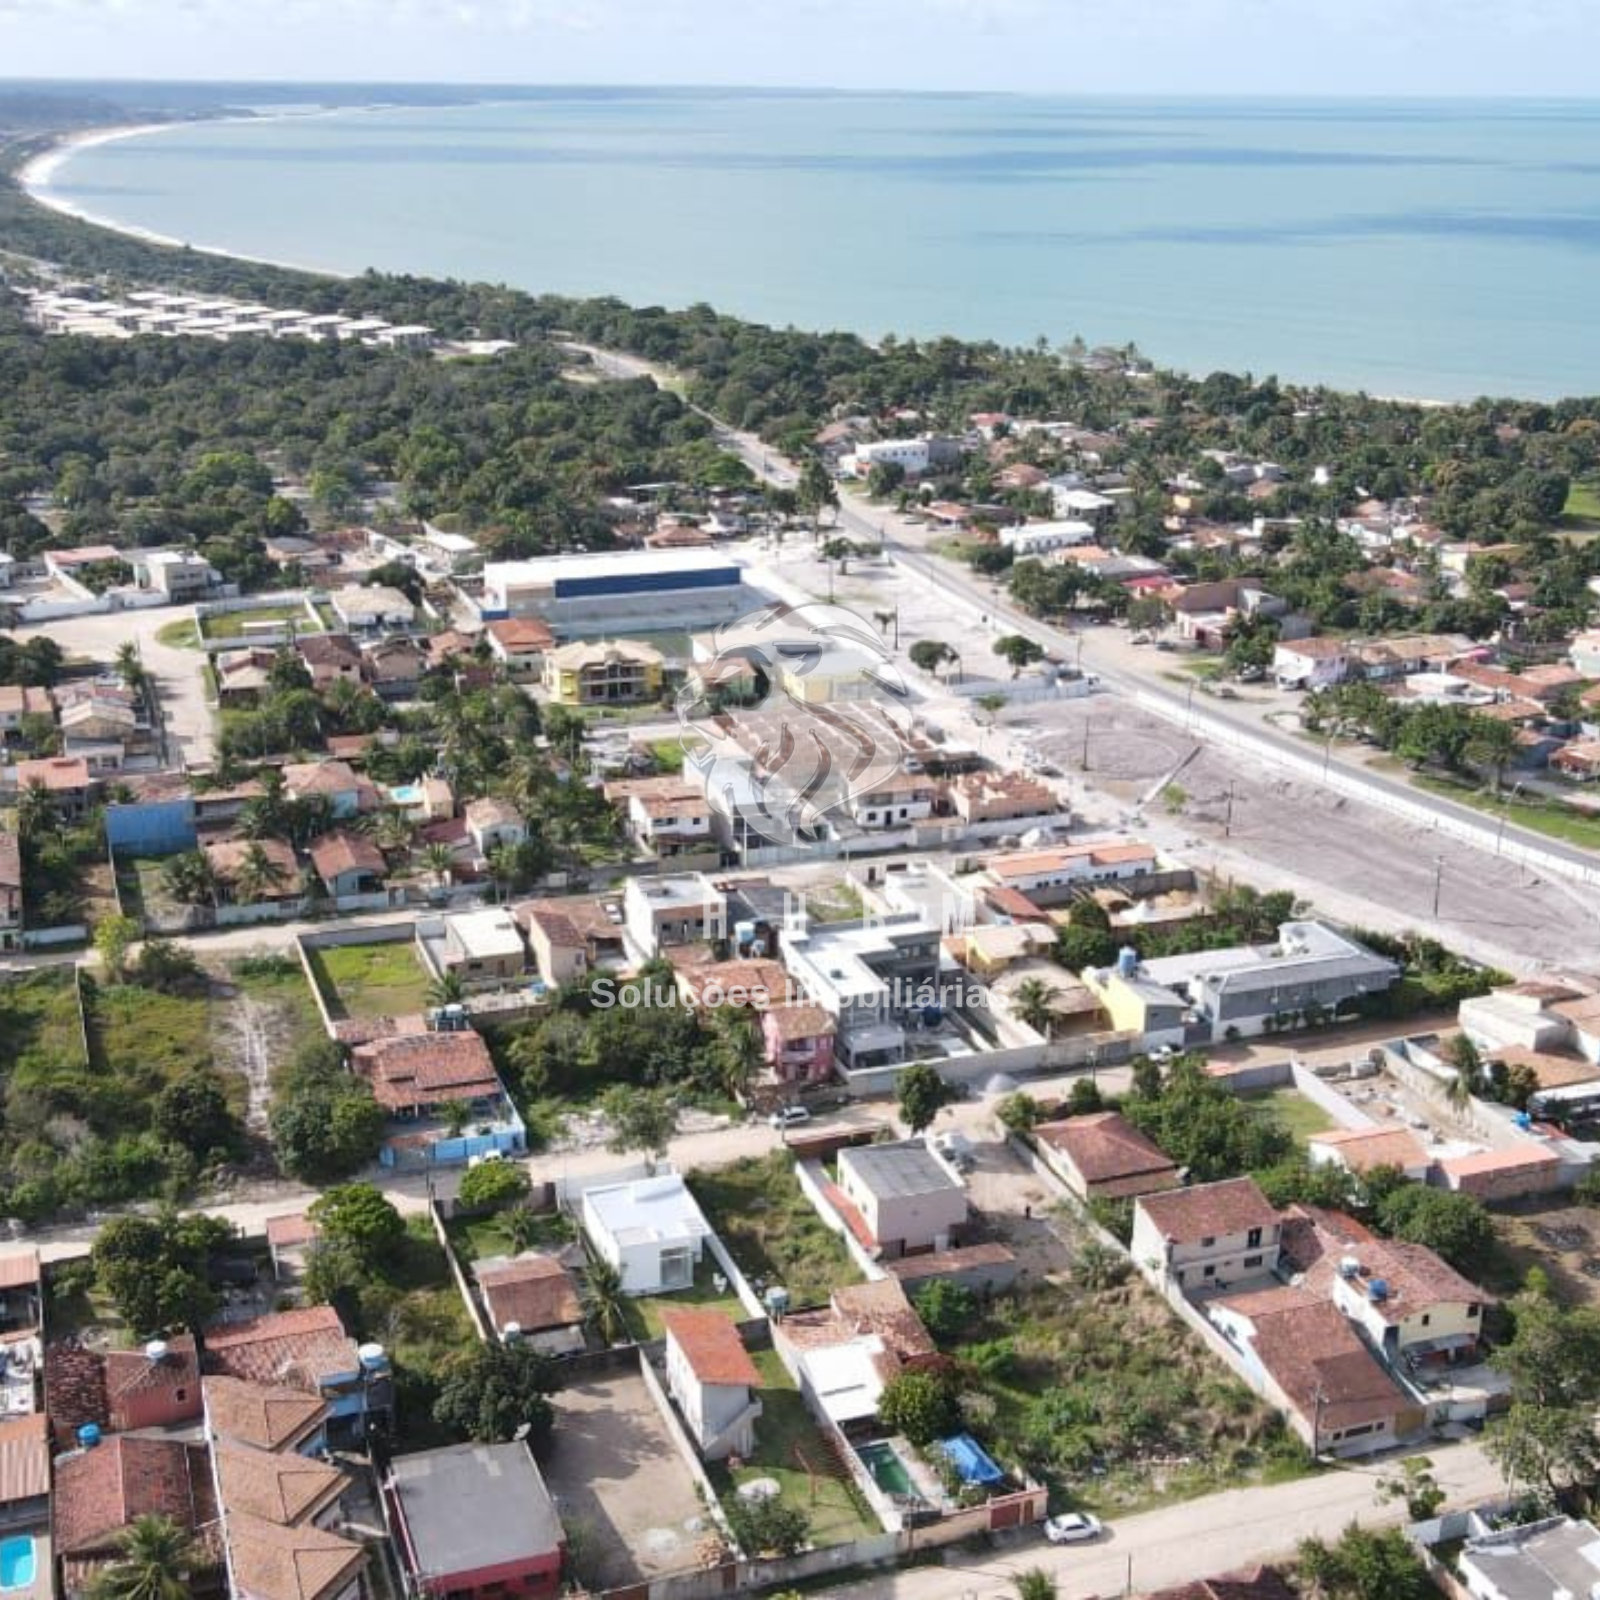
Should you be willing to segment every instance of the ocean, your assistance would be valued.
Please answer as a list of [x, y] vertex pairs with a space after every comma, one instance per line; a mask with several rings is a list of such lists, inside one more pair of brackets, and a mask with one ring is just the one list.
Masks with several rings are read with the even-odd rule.
[[1243, 371], [1411, 397], [1449, 399], [1492, 393], [1544, 398], [1600, 392], [1600, 102], [1173, 101], [996, 96], [549, 89], [509, 102], [437, 108], [397, 107], [192, 124], [76, 148], [44, 180], [43, 196], [100, 219], [206, 247], [342, 272], [378, 269], [504, 281], [529, 289], [679, 307], [699, 302], [760, 321], [865, 334], [1136, 345], [1157, 362], [1194, 372]]

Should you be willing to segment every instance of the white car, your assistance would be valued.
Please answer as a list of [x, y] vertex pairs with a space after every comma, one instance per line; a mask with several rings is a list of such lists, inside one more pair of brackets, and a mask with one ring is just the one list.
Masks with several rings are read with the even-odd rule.
[[773, 1112], [769, 1118], [770, 1125], [776, 1129], [784, 1129], [811, 1121], [811, 1111], [804, 1106], [790, 1105]]
[[1092, 1541], [1100, 1537], [1105, 1529], [1099, 1519], [1088, 1513], [1068, 1512], [1047, 1519], [1044, 1524], [1045, 1537], [1053, 1544], [1062, 1544]]

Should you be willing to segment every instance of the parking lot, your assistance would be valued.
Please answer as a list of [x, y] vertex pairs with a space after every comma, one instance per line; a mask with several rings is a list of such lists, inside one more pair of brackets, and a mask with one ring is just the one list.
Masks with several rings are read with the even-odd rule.
[[552, 1396], [555, 1416], [551, 1440], [540, 1461], [583, 1577], [593, 1589], [637, 1583], [697, 1565], [704, 1534], [704, 1514], [687, 1468], [681, 1462], [646, 1386], [636, 1371], [623, 1371], [579, 1382]]

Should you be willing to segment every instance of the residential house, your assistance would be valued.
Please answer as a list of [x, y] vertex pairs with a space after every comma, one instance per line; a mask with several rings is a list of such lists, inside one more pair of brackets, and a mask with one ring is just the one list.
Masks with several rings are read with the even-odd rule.
[[590, 966], [589, 940], [560, 900], [522, 902], [513, 913], [526, 932], [530, 951], [541, 981], [553, 989], [580, 982], [586, 977]]
[[[469, 1120], [486, 1120], [506, 1126], [506, 1150], [521, 1150], [526, 1144], [520, 1121], [510, 1115], [510, 1103], [482, 1037], [470, 1029], [456, 1031], [408, 1033], [373, 1039], [353, 1048], [352, 1069], [370, 1083], [377, 1101], [393, 1118], [411, 1122], [449, 1116], [448, 1106], [464, 1106]], [[441, 1131], [436, 1139], [448, 1137]]]
[[929, 1251], [945, 1251], [968, 1219], [968, 1203], [963, 1180], [921, 1139], [914, 1139], [842, 1149], [838, 1155], [838, 1190], [865, 1226], [869, 1246], [888, 1259]]
[[628, 935], [646, 957], [654, 957], [669, 945], [719, 942], [727, 937], [727, 896], [703, 873], [628, 878], [623, 893], [623, 919]]
[[10, 1550], [13, 1560], [6, 1562], [6, 1591], [14, 1594], [17, 1600], [49, 1600], [56, 1592], [51, 1534], [51, 1455], [47, 1421], [42, 1415], [28, 1415], [0, 1422], [0, 1546]]
[[329, 1531], [343, 1520], [342, 1498], [350, 1486], [350, 1479], [334, 1465], [293, 1451], [272, 1451], [221, 1436], [213, 1441], [212, 1454], [218, 1497], [229, 1517], [242, 1514], [284, 1527], [312, 1526]]
[[544, 687], [554, 703], [567, 706], [632, 703], [659, 698], [665, 659], [657, 648], [636, 639], [604, 641], [578, 641], [546, 651], [542, 667]]
[[1112, 839], [1101, 841], [1086, 841], [1043, 849], [1000, 853], [987, 858], [985, 874], [998, 887], [1016, 890], [1043, 907], [1074, 897], [1081, 887], [1104, 883], [1128, 882], [1157, 872], [1159, 863], [1155, 848], [1138, 840]]
[[343, 626], [353, 635], [369, 635], [381, 632], [406, 630], [415, 623], [416, 607], [401, 591], [385, 585], [352, 585], [336, 589], [330, 593], [328, 603]]
[[1179, 1167], [1156, 1143], [1116, 1111], [1105, 1111], [1039, 1124], [1032, 1130], [1041, 1158], [1080, 1200], [1123, 1198], [1175, 1188], [1179, 1181]]
[[427, 666], [427, 659], [420, 645], [408, 636], [377, 640], [363, 645], [361, 652], [363, 679], [381, 699], [394, 701], [407, 700], [415, 697]]
[[1356, 1220], [1336, 1212], [1293, 1206], [1285, 1215], [1282, 1242], [1287, 1266], [1294, 1270], [1297, 1286], [1332, 1302], [1385, 1360], [1413, 1371], [1474, 1362], [1479, 1356], [1484, 1308], [1495, 1300], [1425, 1246], [1376, 1236]]
[[1311, 1134], [1307, 1141], [1307, 1153], [1312, 1165], [1337, 1165], [1358, 1178], [1381, 1169], [1394, 1169], [1411, 1181], [1425, 1182], [1432, 1165], [1432, 1158], [1412, 1132], [1404, 1127], [1375, 1125], [1369, 1128], [1351, 1129], [1334, 1128]]
[[340, 634], [305, 635], [297, 639], [295, 648], [310, 673], [313, 687], [319, 692], [325, 691], [333, 682], [344, 681], [359, 684], [363, 681], [361, 651], [348, 635]]
[[267, 1219], [265, 1233], [275, 1279], [296, 1279], [304, 1272], [309, 1251], [321, 1237], [320, 1226], [306, 1211], [280, 1215]]
[[1234, 1349], [1247, 1380], [1283, 1413], [1294, 1430], [1314, 1453], [1347, 1456], [1383, 1449], [1421, 1430], [1427, 1419], [1427, 1406], [1415, 1400], [1383, 1366], [1343, 1313], [1331, 1301], [1305, 1289], [1283, 1286], [1221, 1296], [1207, 1302], [1207, 1315]]
[[1350, 648], [1348, 642], [1340, 639], [1317, 636], [1293, 641], [1281, 641], [1275, 646], [1272, 671], [1279, 687], [1312, 691], [1343, 682], [1350, 669]]
[[625, 797], [628, 830], [640, 848], [656, 858], [665, 859], [717, 849], [712, 840], [712, 808], [701, 785], [674, 778], [657, 780], [638, 780], [638, 784], [658, 785], [646, 792], [636, 790]]
[[341, 829], [317, 838], [309, 848], [311, 864], [327, 896], [338, 910], [351, 910], [388, 902], [386, 883], [388, 867], [381, 851], [368, 836]]
[[281, 839], [266, 838], [258, 840], [229, 839], [201, 845], [217, 887], [219, 920], [231, 920], [222, 913], [225, 906], [238, 911], [248, 908], [261, 916], [291, 916], [304, 909], [305, 894], [300, 871], [293, 847]]
[[68, 1448], [77, 1442], [78, 1430], [87, 1426], [118, 1433], [135, 1430], [179, 1428], [198, 1419], [202, 1412], [201, 1375], [192, 1337], [186, 1335], [155, 1341], [135, 1350], [92, 1350], [74, 1341], [52, 1342], [43, 1356], [44, 1398], [59, 1447]]
[[282, 770], [284, 796], [291, 801], [318, 799], [326, 801], [332, 820], [345, 821], [378, 807], [379, 797], [375, 785], [356, 773], [347, 761], [327, 759], [309, 762], [287, 763]]
[[54, 704], [50, 691], [42, 686], [0, 685], [0, 738], [8, 742], [15, 740], [23, 729], [23, 718], [30, 717], [54, 719]]
[[1557, 1516], [1470, 1536], [1453, 1562], [1459, 1591], [1477, 1600], [1581, 1600], [1600, 1592], [1600, 1530], [1591, 1522]]
[[464, 811], [466, 830], [480, 859], [485, 859], [497, 849], [519, 847], [528, 837], [527, 823], [520, 810], [510, 802], [498, 797], [484, 796], [469, 802]]
[[754, 1395], [764, 1383], [736, 1328], [726, 1314], [713, 1308], [684, 1306], [665, 1309], [662, 1316], [665, 1339], [664, 1360], [668, 1391], [677, 1405], [704, 1460], [751, 1455], [755, 1445], [755, 1425], [763, 1410], [761, 1400]]
[[513, 617], [490, 620], [485, 626], [491, 656], [504, 666], [509, 676], [517, 680], [535, 679], [542, 675], [544, 655], [554, 646], [554, 637], [548, 625], [536, 617]]
[[581, 1200], [583, 1229], [595, 1253], [618, 1271], [623, 1292], [632, 1295], [651, 1295], [693, 1287], [710, 1227], [679, 1175], [669, 1174], [586, 1189]]
[[310, 1523], [287, 1526], [225, 1507], [224, 1524], [228, 1570], [235, 1600], [360, 1600], [367, 1557], [366, 1546]]
[[458, 977], [469, 986], [497, 985], [520, 978], [526, 969], [527, 952], [517, 921], [507, 908], [499, 907], [455, 914], [446, 918], [441, 962], [445, 971]]
[[191, 550], [140, 550], [132, 556], [132, 569], [135, 580], [141, 587], [159, 592], [172, 604], [183, 604], [205, 598], [211, 588], [221, 582], [220, 576], [203, 556]]
[[526, 1343], [546, 1354], [557, 1356], [578, 1353], [586, 1347], [583, 1310], [573, 1275], [559, 1256], [540, 1252], [527, 1252], [516, 1256], [479, 1259], [471, 1268], [492, 1327], [504, 1343]]
[[0, 830], [0, 950], [16, 949], [21, 943], [23, 932], [23, 877], [20, 842], [15, 833]]
[[264, 647], [256, 646], [218, 652], [212, 660], [218, 704], [225, 709], [236, 709], [254, 706], [272, 686], [272, 671], [276, 658], [276, 651]]
[[207, 1376], [202, 1383], [206, 1436], [225, 1439], [263, 1451], [315, 1457], [326, 1453], [329, 1407], [315, 1390], [228, 1376]]
[[80, 819], [87, 813], [98, 784], [84, 758], [53, 757], [19, 761], [13, 769], [16, 791], [21, 794], [37, 787], [47, 794], [62, 817], [71, 820]]
[[1077, 545], [1092, 545], [1097, 531], [1093, 522], [1071, 518], [1061, 520], [1023, 523], [1000, 530], [999, 541], [1002, 546], [1011, 549], [1018, 561]]
[[[247, 1410], [246, 1402], [231, 1390], [218, 1395], [214, 1378], [233, 1378], [270, 1389], [298, 1390], [320, 1402], [326, 1413], [323, 1426], [328, 1443], [335, 1446], [364, 1438], [368, 1425], [386, 1422], [393, 1410], [393, 1384], [389, 1361], [379, 1345], [357, 1346], [345, 1331], [337, 1311], [328, 1305], [265, 1314], [250, 1320], [212, 1325], [205, 1333], [207, 1374], [203, 1387], [208, 1415], [214, 1424], [218, 1403]], [[272, 1413], [286, 1429], [297, 1424], [288, 1410], [269, 1397]], [[309, 1408], [303, 1408], [299, 1426], [309, 1426]]]
[[1136, 1196], [1130, 1252], [1138, 1269], [1159, 1287], [1167, 1284], [1186, 1294], [1270, 1280], [1278, 1260], [1282, 1228], [1278, 1212], [1250, 1177]]
[[57, 1459], [51, 1510], [52, 1551], [60, 1565], [62, 1594], [70, 1600], [89, 1594], [106, 1567], [121, 1555], [120, 1537], [139, 1517], [164, 1517], [215, 1555], [213, 1534], [217, 1511], [209, 1453], [205, 1445], [176, 1437], [116, 1435], [87, 1447], [74, 1449]]
[[1434, 1165], [1444, 1188], [1468, 1194], [1484, 1201], [1508, 1200], [1549, 1193], [1561, 1186], [1563, 1162], [1557, 1153], [1541, 1144], [1521, 1144], [1510, 1148], [1482, 1150], [1471, 1154], [1441, 1158]]
[[566, 1540], [557, 1510], [526, 1443], [455, 1445], [393, 1457], [383, 1484], [383, 1496], [409, 1593], [432, 1600], [487, 1600], [518, 1596], [523, 1600], [554, 1600], [560, 1592]]
[[766, 1006], [760, 1014], [765, 1061], [770, 1074], [780, 1082], [788, 1084], [806, 1084], [825, 1082], [833, 1073], [835, 1023], [825, 1008], [811, 1001], [799, 1001]]

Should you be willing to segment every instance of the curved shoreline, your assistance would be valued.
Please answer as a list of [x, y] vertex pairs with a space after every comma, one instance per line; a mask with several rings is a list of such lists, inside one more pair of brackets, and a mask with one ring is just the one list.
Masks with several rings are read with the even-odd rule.
[[[16, 181], [28, 199], [48, 210], [98, 228], [156, 246], [311, 276], [348, 281], [361, 276], [364, 270], [405, 270], [401, 269], [343, 269], [278, 257], [259, 255], [224, 246], [202, 244], [102, 215], [51, 192], [50, 181], [81, 151], [119, 141], [219, 123], [253, 124], [398, 109], [394, 103], [374, 103], [364, 106], [331, 106], [314, 110], [211, 117], [64, 132], [16, 170]], [[1377, 394], [1371, 397], [1381, 402], [1433, 409], [1449, 409], [1471, 403], [1464, 399]], [[1298, 386], [1309, 389], [1325, 387], [1348, 393], [1356, 390], [1308, 379]], [[1192, 378], [1196, 375], [1174, 367], [1173, 371]], [[877, 342], [864, 334], [857, 334], [869, 345]], [[965, 336], [948, 335], [965, 342]], [[477, 103], [495, 104], [492, 99]]]

